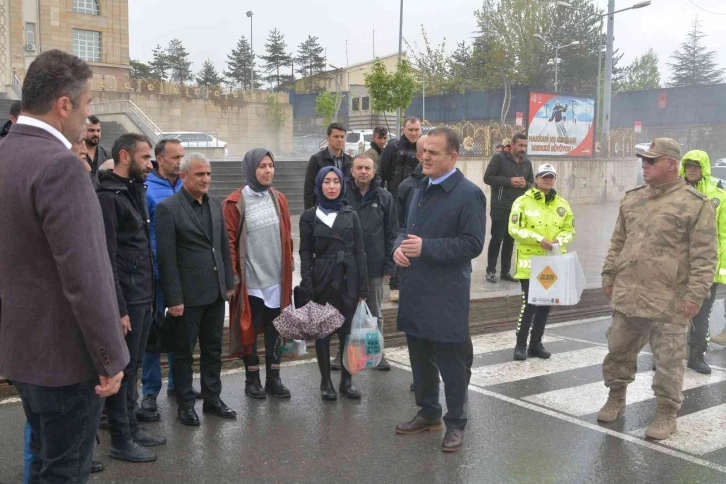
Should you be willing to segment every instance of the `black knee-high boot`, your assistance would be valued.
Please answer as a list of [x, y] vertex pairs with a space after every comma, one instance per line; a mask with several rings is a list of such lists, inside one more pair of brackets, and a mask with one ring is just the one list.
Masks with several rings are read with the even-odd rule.
[[262, 399], [266, 399], [266, 393], [264, 388], [262, 387], [260, 379], [259, 356], [255, 355], [246, 355], [242, 357], [245, 365], [245, 371], [246, 375], [245, 384], [245, 394], [251, 398]]
[[[360, 399], [361, 395], [353, 385], [351, 373], [345, 368], [345, 365], [341, 365], [341, 377], [339, 389], [340, 393], [351, 399]], [[340, 354], [343, 355], [347, 341], [348, 335], [340, 335]]]
[[315, 348], [321, 377], [321, 385], [320, 383], [321, 396], [323, 400], [337, 400], [337, 394], [334, 388], [331, 377], [330, 356], [330, 336], [325, 338], [316, 340]]

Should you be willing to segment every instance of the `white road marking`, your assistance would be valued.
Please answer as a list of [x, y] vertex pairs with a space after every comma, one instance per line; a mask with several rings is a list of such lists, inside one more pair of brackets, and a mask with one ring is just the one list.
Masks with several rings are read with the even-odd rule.
[[[722, 404], [707, 409], [677, 418], [677, 432], [668, 439], [662, 442], [662, 445], [697, 455], [703, 455], [726, 447], [726, 404]], [[639, 429], [629, 434], [640, 437], [644, 436], [645, 429]]]
[[535, 358], [529, 358], [525, 361], [515, 361], [472, 368], [472, 383], [484, 387], [552, 374], [594, 365], [601, 365], [608, 349], [596, 346], [583, 349], [558, 353], [554, 353], [550, 359], [546, 360]]
[[[601, 381], [524, 397], [524, 400], [574, 416], [583, 416], [598, 412], [608, 397], [608, 390]], [[649, 400], [655, 398], [651, 385], [655, 372], [647, 371], [637, 374], [634, 382], [628, 385], [626, 401], [628, 405]], [[704, 375], [689, 371], [685, 373], [683, 391], [720, 382], [726, 380], [726, 373], [716, 372], [709, 375]]]

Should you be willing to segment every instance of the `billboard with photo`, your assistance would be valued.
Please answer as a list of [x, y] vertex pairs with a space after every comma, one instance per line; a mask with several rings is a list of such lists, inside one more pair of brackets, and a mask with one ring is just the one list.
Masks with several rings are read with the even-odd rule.
[[558, 94], [537, 92], [531, 91], [529, 99], [528, 145], [528, 155], [569, 156], [594, 156], [595, 108], [595, 99]]

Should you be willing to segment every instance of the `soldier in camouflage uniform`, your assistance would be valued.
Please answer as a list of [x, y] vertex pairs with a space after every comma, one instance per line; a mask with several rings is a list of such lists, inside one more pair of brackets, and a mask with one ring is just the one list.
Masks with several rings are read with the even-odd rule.
[[608, 400], [598, 414], [598, 421], [611, 422], [625, 411], [627, 385], [633, 381], [637, 370], [637, 357], [642, 348], [650, 342], [657, 368], [652, 387], [657, 398], [657, 415], [646, 431], [646, 437], [663, 440], [676, 431], [676, 414], [683, 400], [682, 390], [685, 365], [687, 334], [690, 321], [698, 312], [704, 300], [709, 297], [718, 258], [714, 207], [705, 196], [679, 178], [680, 145], [672, 139], [658, 138], [653, 141], [649, 150], [641, 154], [645, 185], [628, 192], [622, 201], [618, 218], [602, 273], [603, 291], [611, 299], [614, 312], [611, 326], [608, 330], [608, 353], [603, 364], [604, 383], [610, 389]]

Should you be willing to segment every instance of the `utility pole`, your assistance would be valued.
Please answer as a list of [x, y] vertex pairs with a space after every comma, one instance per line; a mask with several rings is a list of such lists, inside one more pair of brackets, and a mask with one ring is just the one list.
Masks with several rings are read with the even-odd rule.
[[254, 90], [255, 86], [254, 77], [254, 64], [255, 58], [253, 46], [253, 21], [252, 17], [254, 15], [252, 11], [247, 11], [246, 14], [247, 17], [250, 18], [250, 47], [252, 55], [251, 83], [251, 90]]
[[608, 143], [610, 128], [611, 100], [613, 59], [614, 22], [614, 11], [615, 7], [614, 0], [608, 0], [608, 7], [607, 30], [606, 50], [605, 73], [605, 80], [603, 102], [602, 142], [606, 144]]
[[[402, 40], [403, 10], [403, 0], [400, 0], [400, 6], [399, 29], [399, 38], [398, 61], [399, 65], [400, 65], [402, 54]], [[401, 136], [400, 121], [401, 113], [400, 108], [397, 108], [396, 117], [396, 135], [400, 137]]]

